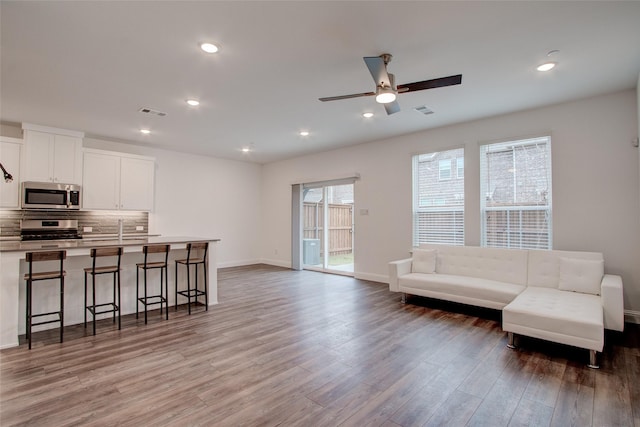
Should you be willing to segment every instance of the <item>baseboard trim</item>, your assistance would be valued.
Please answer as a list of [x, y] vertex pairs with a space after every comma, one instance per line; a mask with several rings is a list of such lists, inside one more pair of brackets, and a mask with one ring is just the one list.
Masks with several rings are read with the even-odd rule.
[[291, 266], [291, 262], [269, 259], [260, 259], [258, 263], [276, 266], [286, 268], [292, 268]]
[[375, 274], [359, 272], [355, 272], [353, 276], [357, 279], [370, 281], [384, 283], [384, 284], [388, 284], [389, 279], [387, 275]]
[[624, 321], [628, 323], [640, 324], [640, 311], [629, 310], [625, 310], [624, 313]]
[[252, 259], [254, 260], [241, 260], [235, 261], [219, 262], [217, 266], [218, 268], [222, 268], [237, 267], [250, 265], [257, 264], [261, 263], [261, 260], [257, 259]]

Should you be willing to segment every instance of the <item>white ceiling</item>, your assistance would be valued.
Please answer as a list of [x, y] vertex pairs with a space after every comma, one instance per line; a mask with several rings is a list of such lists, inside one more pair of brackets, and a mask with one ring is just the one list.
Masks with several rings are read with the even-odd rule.
[[[82, 131], [90, 136], [214, 156], [263, 163], [475, 119], [635, 87], [640, 71], [640, 2], [397, 2], [311, 2], [190, 2], [4, 1], [0, 3], [1, 31], [0, 120], [5, 123], [27, 122]], [[373, 91], [375, 86], [361, 57], [393, 53], [389, 69], [400, 84], [463, 73], [463, 85], [399, 95], [402, 111], [389, 117], [372, 97], [321, 103], [319, 97]], [[552, 58], [560, 63], [551, 73], [539, 73], [535, 68], [553, 48], [561, 51]], [[197, 47], [204, 40], [219, 44], [219, 53], [207, 56]], [[137, 111], [144, 106], [168, 113], [166, 117], [147, 116]], [[426, 104], [436, 113], [425, 117], [412, 108]], [[184, 103], [189, 96], [201, 100], [200, 108], [190, 108]], [[370, 120], [360, 116], [365, 110], [376, 113]], [[138, 132], [143, 126], [153, 130], [147, 137]], [[244, 155], [240, 148], [251, 145], [254, 151]], [[299, 130], [310, 130], [309, 137], [299, 137]]]

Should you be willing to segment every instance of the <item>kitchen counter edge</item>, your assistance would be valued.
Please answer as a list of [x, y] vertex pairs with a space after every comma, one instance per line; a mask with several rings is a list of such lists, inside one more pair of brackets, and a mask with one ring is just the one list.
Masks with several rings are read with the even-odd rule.
[[28, 242], [18, 241], [0, 241], [0, 252], [21, 252], [40, 251], [60, 249], [89, 249], [99, 247], [112, 247], [121, 246], [126, 247], [147, 245], [148, 244], [183, 244], [191, 242], [218, 242], [222, 239], [216, 238], [195, 237], [177, 236], [152, 236], [148, 237], [104, 240], [88, 240], [62, 241], [58, 242], [54, 241], [32, 241]]

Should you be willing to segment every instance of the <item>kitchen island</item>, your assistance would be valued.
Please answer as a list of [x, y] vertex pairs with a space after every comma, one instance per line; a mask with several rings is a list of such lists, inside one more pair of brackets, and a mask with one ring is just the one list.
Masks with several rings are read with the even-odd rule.
[[[175, 264], [174, 260], [186, 257], [186, 242], [210, 242], [208, 256], [208, 285], [209, 305], [217, 305], [217, 243], [221, 239], [197, 237], [136, 236], [102, 240], [94, 239], [66, 241], [0, 241], [0, 349], [18, 346], [18, 335], [25, 333], [25, 284], [23, 277], [26, 270], [25, 252], [65, 249], [67, 253], [65, 264], [65, 326], [84, 322], [84, 268], [91, 266], [90, 249], [98, 247], [112, 247], [121, 246], [125, 249], [121, 262], [121, 315], [136, 313], [136, 264], [143, 261], [142, 246], [149, 244], [171, 244], [169, 259], [169, 305], [177, 305], [174, 296]], [[56, 307], [58, 298], [53, 287], [41, 286], [34, 293], [34, 311], [50, 311]], [[105, 298], [112, 286], [108, 285], [103, 288]], [[156, 285], [154, 280], [150, 279], [149, 288]], [[183, 280], [184, 272], [181, 270], [179, 280]], [[98, 293], [98, 299], [103, 295]]]

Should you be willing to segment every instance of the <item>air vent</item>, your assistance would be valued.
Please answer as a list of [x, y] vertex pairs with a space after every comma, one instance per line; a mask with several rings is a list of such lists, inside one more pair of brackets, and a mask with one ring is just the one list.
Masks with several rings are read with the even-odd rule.
[[143, 107], [138, 110], [139, 112], [147, 114], [156, 115], [162, 117], [166, 116], [168, 114], [167, 113], [156, 110], [149, 108]]
[[426, 106], [422, 105], [423, 106], [415, 107], [414, 110], [425, 115], [429, 115], [434, 113], [431, 109]]

